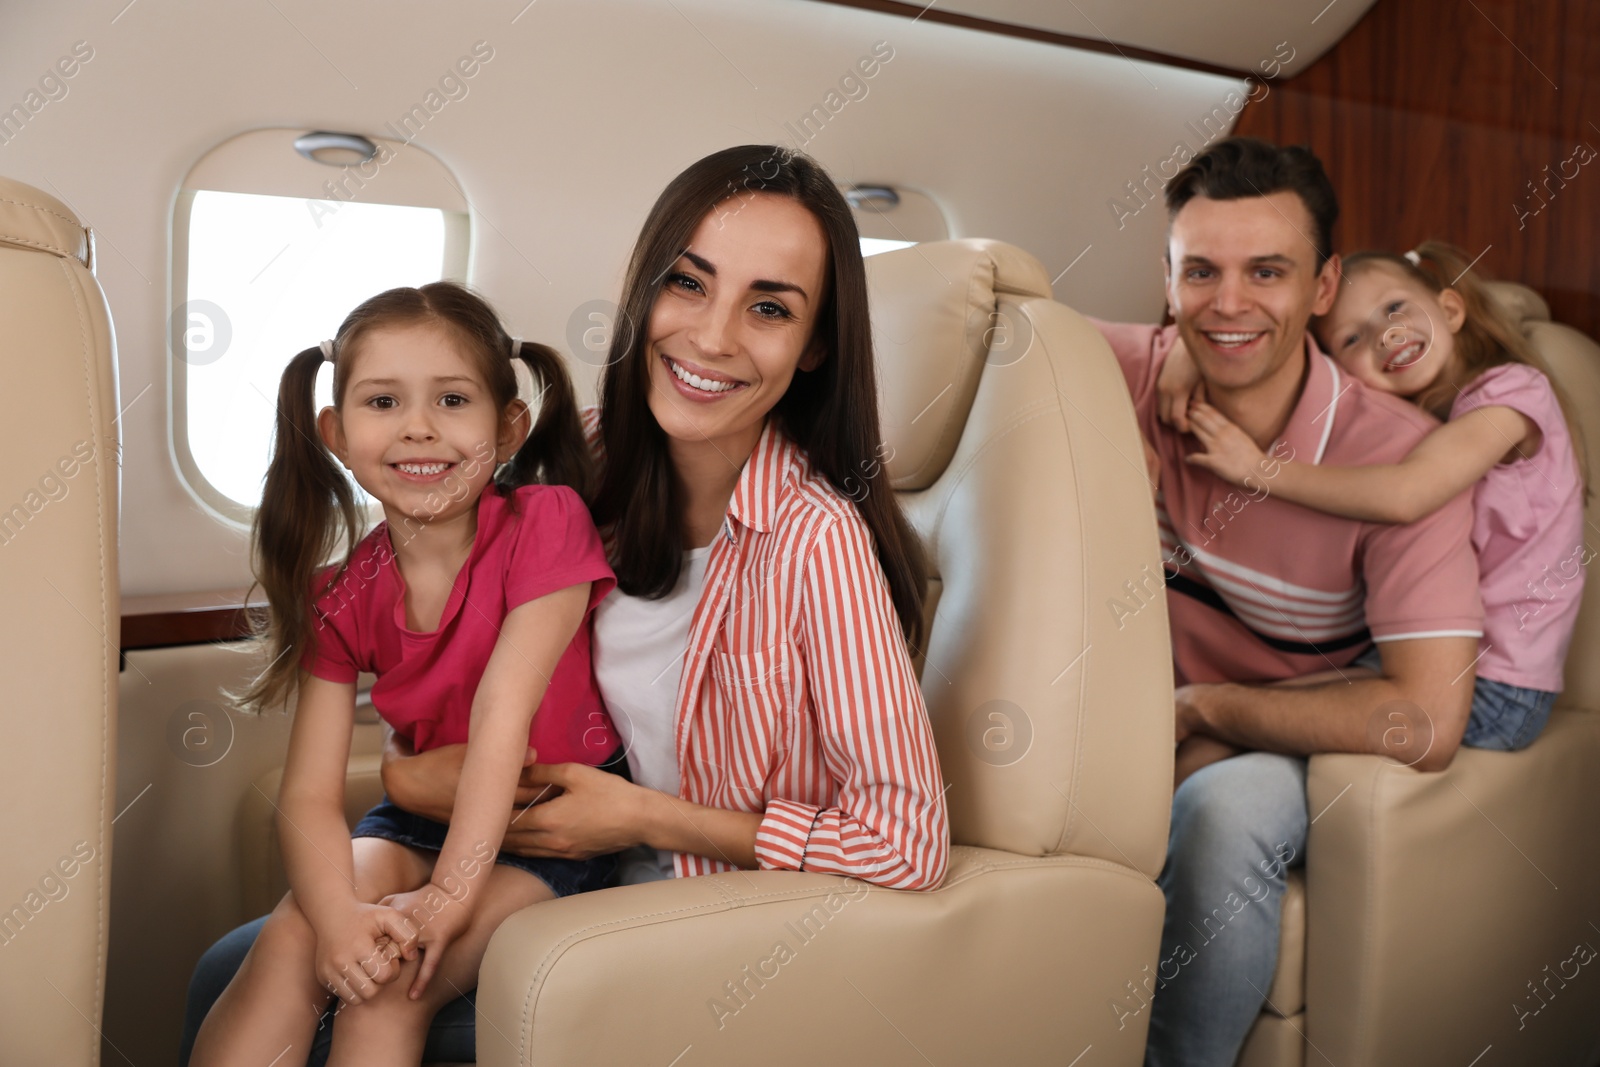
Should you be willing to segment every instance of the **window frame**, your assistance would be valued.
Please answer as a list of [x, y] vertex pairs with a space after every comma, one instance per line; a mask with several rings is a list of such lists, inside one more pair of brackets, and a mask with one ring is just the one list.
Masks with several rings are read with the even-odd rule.
[[[256, 506], [241, 504], [211, 483], [202, 471], [188, 436], [188, 363], [182, 332], [186, 324], [173, 321], [188, 302], [190, 228], [195, 195], [200, 192], [244, 193], [340, 203], [352, 202], [438, 209], [444, 213], [445, 242], [441, 278], [467, 284], [474, 234], [471, 207], [459, 183], [442, 161], [411, 142], [368, 136], [379, 151], [372, 164], [331, 165], [303, 157], [293, 143], [308, 130], [275, 128], [247, 131], [212, 147], [193, 165], [177, 189], [172, 206], [168, 313], [165, 325], [169, 396], [168, 440], [180, 483], [208, 514], [229, 525], [247, 529], [254, 521]], [[330, 196], [330, 181], [352, 195], [338, 200]]]
[[[852, 205], [852, 212], [860, 237], [882, 240], [904, 241], [916, 244], [945, 240], [952, 236], [947, 216], [937, 201], [925, 191], [901, 185], [889, 185], [899, 200], [891, 207]], [[855, 186], [840, 183], [840, 192], [847, 192]], [[861, 183], [866, 187], [874, 183]]]

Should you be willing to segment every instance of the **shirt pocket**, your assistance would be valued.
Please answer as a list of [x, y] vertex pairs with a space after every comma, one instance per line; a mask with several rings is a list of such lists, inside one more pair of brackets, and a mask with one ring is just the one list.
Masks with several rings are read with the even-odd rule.
[[787, 642], [781, 642], [763, 650], [739, 653], [712, 650], [711, 672], [731, 712], [726, 723], [731, 759], [737, 763], [752, 762], [762, 779], [751, 784], [759, 786], [781, 765], [793, 742], [800, 684], [795, 672], [796, 659]]

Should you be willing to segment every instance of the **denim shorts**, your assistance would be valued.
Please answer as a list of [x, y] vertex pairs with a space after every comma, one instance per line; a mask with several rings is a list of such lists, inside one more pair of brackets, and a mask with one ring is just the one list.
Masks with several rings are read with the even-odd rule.
[[[1521, 687], [1479, 676], [1475, 684], [1470, 717], [1461, 742], [1465, 746], [1490, 750], [1515, 751], [1525, 748], [1535, 740], [1546, 724], [1558, 693]], [[1375, 645], [1351, 664], [1380, 672], [1383, 667]]]
[[[557, 898], [606, 887], [613, 883], [618, 864], [617, 853], [586, 860], [520, 856], [502, 850], [496, 854], [495, 864], [514, 867], [532, 874], [550, 888]], [[364, 815], [352, 831], [352, 838], [370, 837], [393, 841], [410, 847], [432, 852], [441, 852], [449, 826], [406, 811], [395, 805], [385, 796], [382, 801]], [[631, 780], [620, 748], [601, 768]]]
[[[502, 850], [496, 855], [495, 863], [527, 871], [548, 886], [557, 898], [604, 887], [615, 872], [616, 858], [614, 854], [581, 861], [557, 858], [520, 856]], [[395, 805], [386, 798], [365, 814], [352, 831], [352, 838], [379, 838], [434, 853], [441, 852], [449, 826], [408, 812]]]
[[1546, 724], [1558, 693], [1515, 686], [1507, 683], [1481, 677], [1476, 680], [1470, 719], [1461, 743], [1467, 746], [1482, 749], [1516, 751], [1525, 748], [1536, 739]]

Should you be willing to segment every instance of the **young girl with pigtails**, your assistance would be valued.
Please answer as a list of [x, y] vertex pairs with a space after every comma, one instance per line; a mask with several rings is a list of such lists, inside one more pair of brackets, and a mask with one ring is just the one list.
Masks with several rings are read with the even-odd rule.
[[[1278, 463], [1267, 489], [1286, 500], [1327, 513], [1374, 523], [1409, 523], [1430, 514], [1463, 491], [1474, 491], [1473, 544], [1479, 559], [1484, 626], [1470, 718], [1461, 743], [1473, 747], [1516, 751], [1532, 743], [1544, 727], [1563, 682], [1563, 666], [1579, 607], [1586, 565], [1594, 555], [1585, 545], [1586, 471], [1580, 437], [1566, 414], [1568, 405], [1518, 325], [1457, 248], [1431, 240], [1404, 255], [1367, 251], [1343, 259], [1340, 292], [1330, 312], [1311, 323], [1315, 337], [1338, 368], [1368, 387], [1409, 401], [1445, 421], [1397, 464], [1339, 467], [1296, 460]], [[1264, 453], [1244, 431], [1201, 398], [1197, 370], [1179, 342], [1160, 379], [1163, 417], [1196, 436], [1202, 448], [1186, 458], [1236, 485], [1263, 470]]]
[[[380, 293], [350, 313], [333, 340], [294, 356], [281, 382], [274, 451], [253, 533], [253, 561], [270, 605], [264, 640], [270, 665], [242, 696], [244, 706], [260, 710], [298, 697], [278, 806], [281, 848], [291, 888], [199, 1033], [191, 1063], [304, 1062], [321, 1017], [336, 995], [341, 1001], [332, 1062], [421, 1063], [425, 1032], [437, 1008], [474, 987], [488, 938], [507, 916], [535, 902], [599, 887], [611, 875], [614, 859], [527, 858], [498, 852], [528, 762], [603, 764], [619, 745], [591, 676], [589, 614], [615, 581], [585, 503], [591, 468], [570, 381], [555, 351], [509, 338], [489, 305], [461, 286], [443, 282]], [[395, 732], [418, 750], [467, 743], [459, 793], [448, 825], [406, 813], [384, 799], [349, 833], [343, 817], [343, 792], [357, 697], [356, 679], [364, 671], [377, 675], [371, 702]], [[383, 508], [384, 520], [365, 536], [351, 478]], [[324, 361], [332, 363], [334, 404], [313, 416], [313, 387]], [[536, 422], [517, 394], [515, 361], [530, 370], [539, 396]]]

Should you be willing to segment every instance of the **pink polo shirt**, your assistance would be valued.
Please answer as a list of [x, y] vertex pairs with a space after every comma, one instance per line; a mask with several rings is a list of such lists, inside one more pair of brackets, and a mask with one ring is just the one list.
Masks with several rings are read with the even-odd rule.
[[1476, 668], [1479, 676], [1523, 687], [1558, 692], [1563, 687], [1563, 666], [1579, 607], [1586, 563], [1593, 557], [1584, 544], [1582, 483], [1566, 421], [1547, 377], [1525, 364], [1511, 363], [1489, 368], [1463, 389], [1452, 406], [1451, 419], [1485, 406], [1508, 406], [1530, 418], [1543, 433], [1542, 446], [1534, 456], [1494, 466], [1475, 487], [1472, 541], [1478, 555], [1485, 620], [1482, 654]]
[[[1347, 665], [1375, 641], [1482, 635], [1477, 563], [1469, 537], [1472, 519], [1469, 494], [1463, 494], [1423, 520], [1407, 525], [1372, 524], [1323, 514], [1271, 495], [1271, 465], [1249, 488], [1237, 488], [1183, 458], [1202, 449], [1193, 435], [1181, 435], [1158, 419], [1157, 378], [1177, 329], [1095, 322], [1113, 349], [1129, 385], [1140, 427], [1160, 458], [1160, 490], [1157, 501], [1176, 677], [1179, 683], [1220, 681], [1253, 682], [1286, 679]], [[1398, 462], [1438, 423], [1424, 412], [1396, 398], [1368, 389], [1342, 372], [1306, 337], [1309, 364], [1301, 395], [1280, 438], [1267, 452], [1280, 459], [1347, 465]], [[1141, 605], [1138, 594], [1153, 595], [1161, 576], [1149, 576], [1107, 607], [1123, 626]]]
[[[458, 573], [436, 630], [417, 632], [406, 628], [404, 581], [397, 564], [387, 522], [379, 524], [357, 547], [338, 582], [318, 602], [314, 646], [302, 661], [313, 676], [336, 682], [353, 682], [363, 670], [379, 676], [370, 695], [376, 711], [419, 751], [467, 741], [472, 701], [506, 616], [515, 607], [571, 585], [591, 582], [586, 617], [557, 665], [530, 728], [529, 744], [537, 749], [541, 763], [578, 762], [598, 765], [620, 744], [592, 677], [590, 648], [591, 612], [616, 583], [588, 510], [569, 487], [533, 485], [514, 490], [514, 511], [505, 495], [491, 487], [479, 497], [476, 530], [469, 558]], [[326, 582], [330, 567], [317, 575], [316, 588]]]

